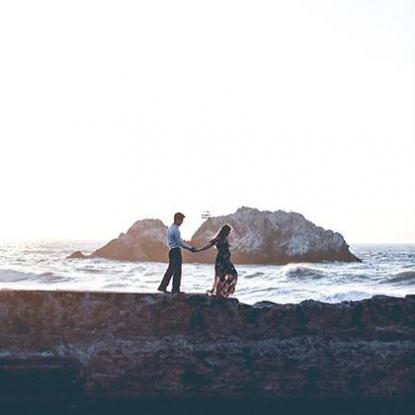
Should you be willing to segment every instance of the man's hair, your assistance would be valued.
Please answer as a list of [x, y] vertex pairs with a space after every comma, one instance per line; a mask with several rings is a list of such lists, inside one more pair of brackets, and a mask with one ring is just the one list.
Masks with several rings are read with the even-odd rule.
[[174, 216], [174, 221], [176, 222], [177, 220], [185, 218], [185, 215], [184, 214], [180, 212], [176, 212]]

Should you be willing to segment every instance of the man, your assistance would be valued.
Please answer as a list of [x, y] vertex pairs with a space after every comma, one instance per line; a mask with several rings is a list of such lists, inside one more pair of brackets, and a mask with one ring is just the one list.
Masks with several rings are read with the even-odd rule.
[[166, 293], [168, 293], [166, 289], [173, 275], [172, 293], [180, 293], [180, 288], [182, 268], [182, 262], [181, 247], [195, 253], [195, 248], [186, 244], [181, 238], [180, 232], [179, 228], [183, 222], [185, 215], [177, 211], [174, 216], [174, 223], [169, 228], [167, 234], [167, 241], [169, 249], [169, 265], [157, 290]]

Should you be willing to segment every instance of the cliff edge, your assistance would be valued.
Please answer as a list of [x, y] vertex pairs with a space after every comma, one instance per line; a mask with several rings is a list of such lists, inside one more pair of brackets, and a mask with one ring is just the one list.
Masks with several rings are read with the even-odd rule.
[[12, 385], [40, 389], [46, 384], [54, 390], [77, 391], [91, 397], [147, 397], [284, 398], [331, 397], [398, 398], [413, 395], [415, 388], [415, 296], [400, 298], [378, 296], [363, 301], [328, 304], [310, 300], [297, 304], [258, 303], [253, 306], [243, 304], [234, 299], [224, 299], [195, 294], [187, 295], [61, 291], [26, 291], [0, 290], [0, 370], [3, 387], [0, 394], [16, 392]]

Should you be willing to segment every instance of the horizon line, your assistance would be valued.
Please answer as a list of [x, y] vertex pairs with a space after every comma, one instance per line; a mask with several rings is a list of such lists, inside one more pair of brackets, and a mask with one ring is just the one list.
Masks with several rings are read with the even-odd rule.
[[[45, 243], [61, 242], [94, 243], [106, 243], [115, 238], [107, 239], [81, 238], [33, 238], [21, 239], [19, 238], [7, 240], [0, 240], [0, 244], [17, 243]], [[354, 245], [415, 245], [415, 241], [372, 241], [346, 241], [347, 244], [351, 246]]]

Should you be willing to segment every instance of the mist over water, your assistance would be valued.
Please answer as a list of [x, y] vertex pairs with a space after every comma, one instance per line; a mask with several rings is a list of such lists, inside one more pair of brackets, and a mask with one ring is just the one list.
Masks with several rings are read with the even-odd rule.
[[[362, 259], [363, 263], [344, 263], [334, 262], [289, 264], [284, 266], [270, 265], [236, 265], [239, 275], [235, 296], [242, 302], [252, 304], [259, 301], [271, 301], [281, 303], [297, 303], [307, 299], [312, 299], [332, 303], [347, 300], [359, 300], [381, 294], [395, 296], [404, 296], [408, 294], [415, 294], [415, 245], [361, 245], [351, 246], [352, 252]], [[0, 289], [47, 289], [86, 290], [132, 292], [155, 292], [167, 265], [163, 263], [139, 262], [135, 263], [97, 259], [78, 260], [65, 258], [72, 252], [79, 249], [85, 252], [93, 252], [101, 243], [73, 242], [40, 242], [20, 244], [0, 244]], [[202, 293], [211, 288], [213, 280], [213, 264], [195, 264], [185, 263], [183, 267], [182, 290], [191, 293]]]

